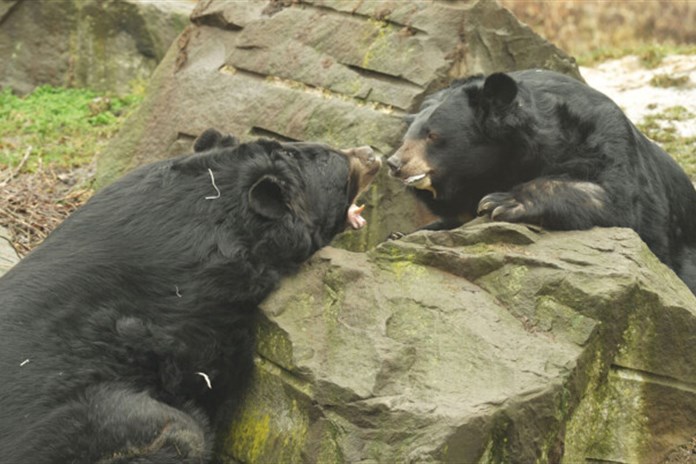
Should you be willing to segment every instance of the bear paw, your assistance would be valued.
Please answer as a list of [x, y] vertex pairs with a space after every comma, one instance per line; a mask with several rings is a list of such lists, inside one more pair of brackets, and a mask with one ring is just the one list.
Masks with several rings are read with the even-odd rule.
[[521, 220], [527, 211], [526, 206], [515, 198], [510, 192], [497, 192], [484, 196], [479, 203], [477, 213], [480, 216], [488, 215], [493, 220], [499, 220], [503, 221], [516, 222]]

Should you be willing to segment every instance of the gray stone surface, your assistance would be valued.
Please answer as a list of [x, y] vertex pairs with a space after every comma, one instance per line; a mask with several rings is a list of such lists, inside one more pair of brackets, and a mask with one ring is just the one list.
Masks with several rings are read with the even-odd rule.
[[188, 22], [188, 16], [195, 3], [189, 0], [11, 0], [0, 2], [0, 87], [9, 87], [20, 93], [28, 93], [36, 86], [44, 84], [86, 87], [123, 93], [130, 92], [133, 81], [147, 80], [172, 42]]
[[450, 232], [422, 232], [382, 244], [366, 255], [327, 247], [263, 304], [266, 318], [260, 331], [256, 382], [245, 407], [229, 431], [223, 456], [249, 463], [276, 462], [443, 462], [458, 463], [605, 462], [652, 463], [692, 436], [696, 426], [696, 299], [674, 274], [656, 260], [634, 232], [626, 229], [599, 229], [577, 232], [550, 233], [505, 223], [475, 223]]

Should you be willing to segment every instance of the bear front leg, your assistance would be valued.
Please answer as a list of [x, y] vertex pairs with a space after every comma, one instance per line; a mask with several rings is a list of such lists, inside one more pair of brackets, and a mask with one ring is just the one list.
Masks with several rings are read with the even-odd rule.
[[538, 178], [515, 187], [508, 192], [496, 192], [487, 195], [480, 200], [478, 207], [478, 216], [488, 215], [493, 220], [512, 222], [520, 222], [538, 225], [549, 229], [564, 230], [587, 229], [597, 225], [605, 226], [620, 225], [618, 219], [611, 217], [609, 198], [605, 189], [598, 184], [590, 182], [555, 178]]

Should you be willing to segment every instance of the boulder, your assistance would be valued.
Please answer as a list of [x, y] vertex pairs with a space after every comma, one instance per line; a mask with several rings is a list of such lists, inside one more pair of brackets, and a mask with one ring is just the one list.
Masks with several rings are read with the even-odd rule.
[[[195, 136], [212, 126], [246, 140], [262, 136], [284, 140], [315, 140], [343, 147], [369, 144], [380, 154], [392, 153], [404, 132], [403, 116], [417, 108], [426, 94], [465, 74], [541, 66], [580, 76], [573, 60], [520, 23], [494, 0], [444, 2], [361, 1], [241, 2], [209, 0], [199, 2], [191, 16], [192, 23], [179, 37], [154, 73], [146, 100], [97, 159], [97, 186], [103, 186], [136, 165], [189, 151]], [[410, 230], [432, 219], [397, 183], [380, 179], [365, 198], [368, 208], [364, 214], [371, 226], [361, 233], [342, 237], [342, 246], [363, 250], [381, 241], [392, 232]]]
[[189, 0], [178, 0], [163, 2], [139, 0], [6, 0], [0, 3], [0, 87], [9, 87], [21, 94], [28, 93], [37, 85], [75, 86], [119, 93], [130, 92], [133, 81], [144, 81], [150, 76], [172, 42], [186, 25], [193, 3]]
[[326, 247], [263, 303], [264, 318], [259, 332], [257, 368], [251, 394], [223, 439], [222, 462], [328, 462], [332, 463], [431, 462], [466, 463], [596, 462], [653, 463], [692, 436], [696, 426], [696, 299], [673, 272], [660, 263], [632, 230], [615, 228], [549, 233], [523, 225], [475, 222], [452, 231], [415, 233], [397, 241], [385, 242], [367, 254]]
[[9, 232], [6, 228], [0, 227], [0, 277], [11, 268], [15, 264], [19, 261], [19, 256], [11, 243]]

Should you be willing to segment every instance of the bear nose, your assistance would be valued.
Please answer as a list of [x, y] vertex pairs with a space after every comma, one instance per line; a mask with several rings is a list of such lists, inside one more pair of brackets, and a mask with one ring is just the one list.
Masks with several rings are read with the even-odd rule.
[[386, 162], [387, 164], [390, 168], [393, 173], [398, 173], [401, 167], [401, 161], [397, 155], [393, 155], [387, 159]]

